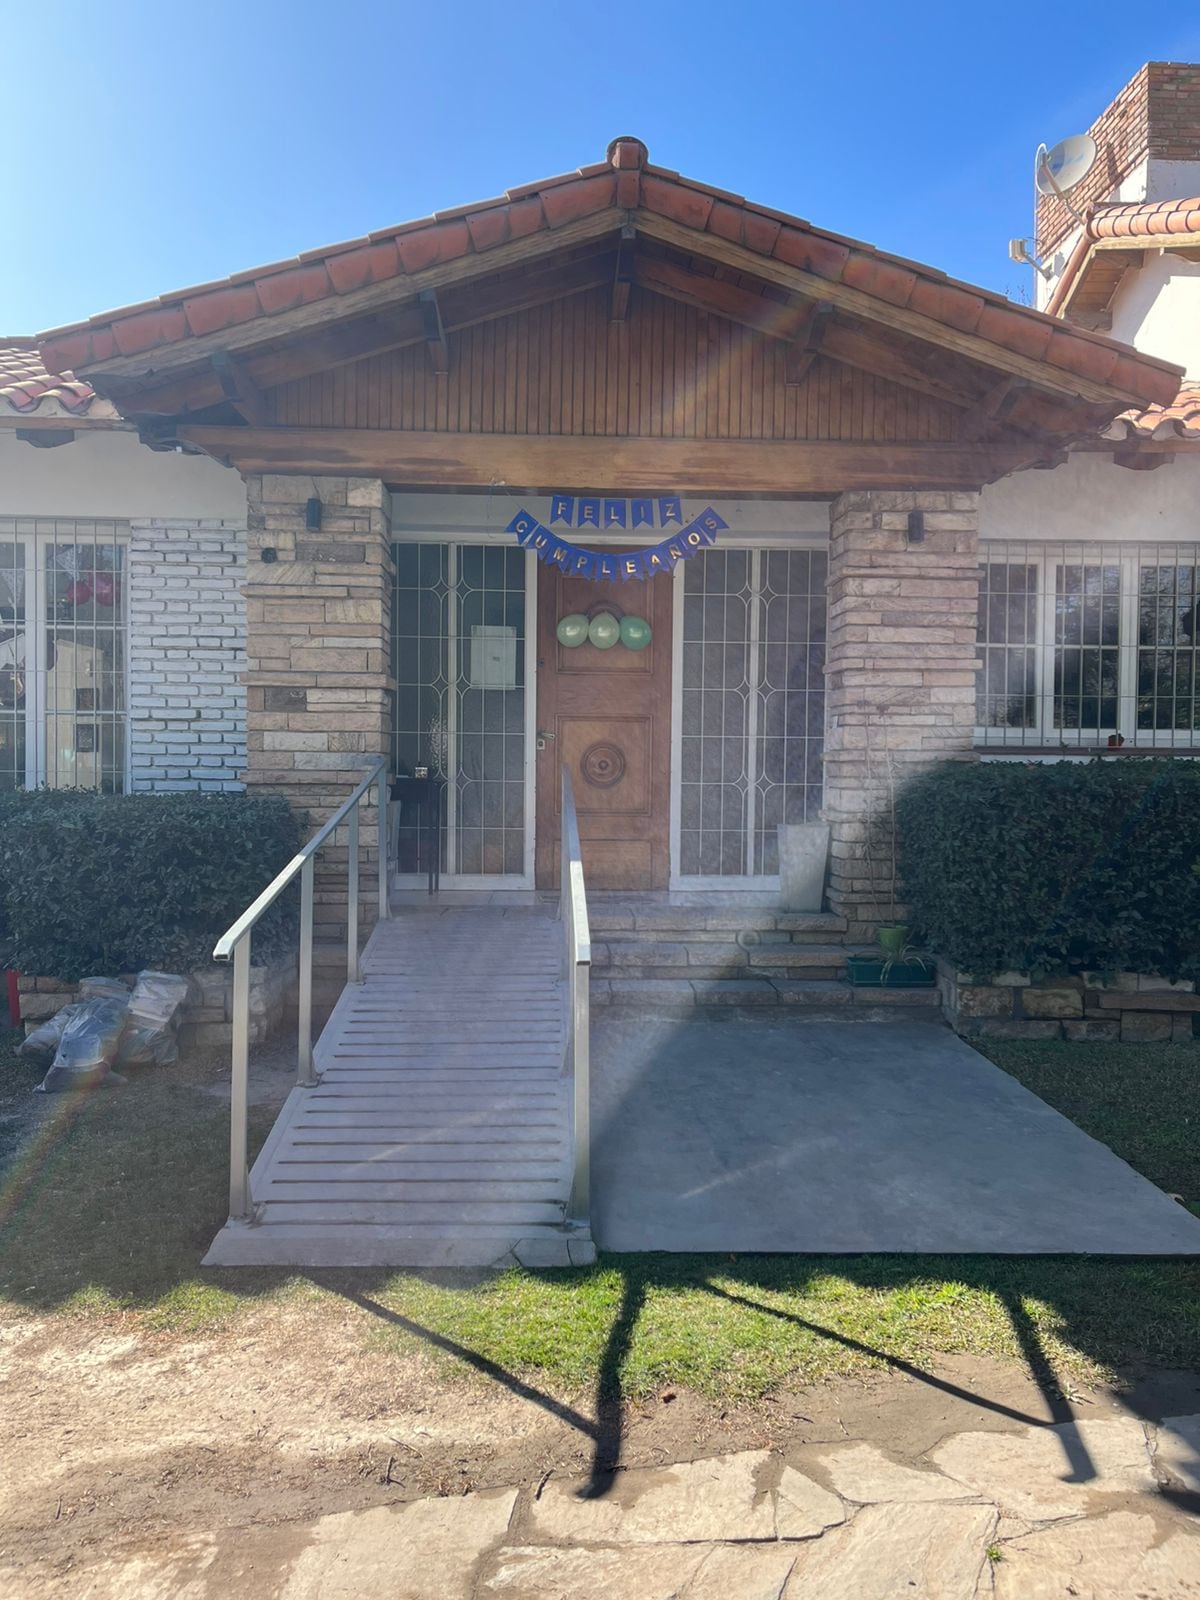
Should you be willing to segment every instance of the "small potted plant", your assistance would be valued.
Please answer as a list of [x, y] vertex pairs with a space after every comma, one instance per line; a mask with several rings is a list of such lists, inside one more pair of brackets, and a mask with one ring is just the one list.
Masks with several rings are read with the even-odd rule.
[[894, 924], [880, 927], [877, 938], [882, 954], [879, 958], [874, 956], [852, 955], [847, 960], [848, 975], [852, 985], [862, 987], [913, 987], [932, 988], [936, 981], [936, 971], [933, 963], [910, 944], [908, 925]]

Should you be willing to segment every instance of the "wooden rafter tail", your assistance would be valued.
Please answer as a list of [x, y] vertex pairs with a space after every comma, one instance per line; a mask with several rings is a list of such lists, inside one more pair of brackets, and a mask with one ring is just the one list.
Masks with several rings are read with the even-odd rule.
[[626, 320], [633, 282], [634, 256], [636, 245], [636, 229], [629, 223], [622, 228], [613, 281], [610, 321], [621, 324]]
[[797, 386], [803, 383], [815, 359], [821, 351], [833, 314], [833, 307], [828, 301], [819, 301], [812, 305], [806, 330], [791, 346], [785, 359], [785, 383], [791, 386]]
[[989, 389], [975, 406], [966, 412], [961, 420], [960, 436], [968, 442], [975, 442], [986, 437], [993, 427], [1005, 419], [1013, 409], [1028, 386], [1024, 381], [1011, 375], [1007, 375]]
[[223, 395], [250, 426], [262, 427], [270, 420], [263, 394], [243, 364], [234, 360], [224, 352], [215, 352], [211, 358], [211, 364]]
[[449, 373], [449, 354], [446, 334], [436, 289], [426, 289], [419, 294], [419, 301], [423, 326], [423, 334], [432, 370], [436, 375], [443, 376]]

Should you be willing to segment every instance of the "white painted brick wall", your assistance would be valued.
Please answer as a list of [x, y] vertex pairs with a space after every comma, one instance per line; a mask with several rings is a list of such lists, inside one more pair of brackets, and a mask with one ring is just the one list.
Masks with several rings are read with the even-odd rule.
[[131, 777], [135, 791], [239, 790], [246, 761], [245, 688], [240, 678], [246, 669], [246, 632], [244, 595], [246, 534], [244, 526], [230, 521], [150, 519], [131, 522], [128, 574], [129, 615]]

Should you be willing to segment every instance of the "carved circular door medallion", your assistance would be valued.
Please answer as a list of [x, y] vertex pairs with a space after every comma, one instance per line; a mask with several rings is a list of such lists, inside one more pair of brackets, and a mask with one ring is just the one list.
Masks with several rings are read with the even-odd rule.
[[590, 786], [602, 789], [612, 788], [621, 781], [626, 769], [625, 757], [620, 748], [611, 742], [599, 741], [586, 748], [580, 759], [581, 775]]

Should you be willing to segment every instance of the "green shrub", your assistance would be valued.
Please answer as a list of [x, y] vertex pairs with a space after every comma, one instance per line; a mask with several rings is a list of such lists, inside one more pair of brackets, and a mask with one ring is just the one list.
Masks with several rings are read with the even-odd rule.
[[1127, 758], [1120, 761], [948, 764], [913, 780], [897, 798], [900, 867], [915, 935], [960, 968], [980, 976], [1011, 969], [1042, 973], [1121, 969], [1173, 978], [1200, 979], [1200, 762]]
[[[0, 903], [6, 930], [6, 962], [26, 972], [72, 980], [91, 973], [135, 971], [147, 967], [186, 970], [206, 963], [217, 938], [299, 848], [299, 823], [282, 797], [187, 793], [104, 796], [86, 791], [42, 791], [5, 796], [0, 804]], [[257, 925], [253, 947], [256, 955], [269, 955], [290, 937], [296, 913], [289, 894]]]

